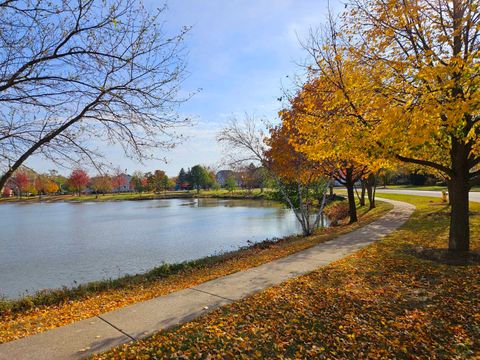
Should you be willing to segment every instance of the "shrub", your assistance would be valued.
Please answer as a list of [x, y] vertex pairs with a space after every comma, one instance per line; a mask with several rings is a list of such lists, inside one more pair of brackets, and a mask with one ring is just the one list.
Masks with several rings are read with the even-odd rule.
[[331, 225], [335, 226], [340, 221], [344, 219], [348, 216], [349, 211], [348, 202], [344, 201], [338, 201], [325, 208], [324, 212], [327, 217], [329, 218]]

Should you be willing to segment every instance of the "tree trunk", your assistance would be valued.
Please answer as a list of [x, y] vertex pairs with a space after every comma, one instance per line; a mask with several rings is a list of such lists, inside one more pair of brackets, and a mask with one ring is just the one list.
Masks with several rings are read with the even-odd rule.
[[368, 193], [369, 205], [369, 210], [371, 210], [375, 208], [376, 207], [375, 200], [375, 195], [374, 193], [375, 191], [373, 186], [368, 186], [367, 189]]
[[356, 209], [355, 198], [354, 190], [353, 173], [353, 169], [349, 167], [346, 171], [345, 181], [345, 185], [347, 189], [348, 200], [349, 204], [349, 212], [350, 220], [349, 222], [350, 224], [358, 221]]
[[469, 182], [469, 173], [467, 155], [465, 145], [458, 141], [452, 141], [451, 157], [454, 174], [448, 182], [448, 195], [450, 203], [451, 212], [450, 217], [450, 232], [448, 242], [448, 251], [468, 251], [470, 247], [469, 204], [469, 198], [468, 193], [470, 189]]
[[365, 187], [366, 189], [365, 183], [366, 182], [362, 181], [361, 193], [360, 200], [360, 206], [365, 206]]
[[[302, 184], [298, 182], [297, 187], [297, 196], [298, 206], [300, 213], [300, 220], [302, 227], [303, 234], [304, 236], [308, 236], [312, 234], [312, 231], [309, 224], [309, 217], [308, 204], [304, 204], [303, 194], [304, 190]], [[306, 201], [308, 201], [308, 198], [306, 198]], [[308, 192], [308, 187], [307, 189], [307, 194]]]
[[451, 209], [449, 237], [449, 251], [469, 251], [469, 192], [470, 188], [469, 183], [468, 152], [464, 144], [460, 141], [454, 141], [457, 139], [452, 139], [452, 145], [451, 156], [452, 166], [454, 173], [448, 182], [449, 200]]
[[370, 210], [374, 208], [375, 208], [375, 187], [376, 179], [374, 174], [370, 174], [367, 179], [366, 182], [367, 194], [368, 192], [369, 208]]
[[449, 251], [469, 251], [469, 189], [466, 183], [455, 178], [450, 180], [448, 185], [450, 205], [451, 207], [450, 226], [449, 237]]

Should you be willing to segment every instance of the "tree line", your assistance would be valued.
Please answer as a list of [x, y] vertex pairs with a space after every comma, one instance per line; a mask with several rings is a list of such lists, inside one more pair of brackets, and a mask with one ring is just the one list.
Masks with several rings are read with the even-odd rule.
[[106, 174], [90, 177], [87, 172], [81, 169], [74, 169], [68, 177], [61, 175], [55, 170], [51, 170], [47, 173], [39, 174], [30, 169], [20, 168], [11, 176], [3, 190], [2, 197], [9, 197], [15, 195], [19, 197], [37, 195], [51, 195], [63, 193], [75, 193], [80, 195], [88, 186], [93, 193], [108, 193], [129, 186], [124, 174], [117, 170], [112, 174]]
[[159, 169], [149, 172], [136, 171], [129, 175], [117, 168], [111, 173], [104, 173], [90, 177], [86, 171], [80, 168], [72, 170], [68, 176], [64, 176], [53, 170], [44, 174], [38, 174], [31, 169], [23, 168], [16, 171], [7, 182], [2, 192], [3, 197], [17, 196], [48, 195], [71, 193], [80, 195], [85, 192], [96, 194], [103, 194], [117, 192], [153, 192], [158, 193], [177, 190], [207, 190], [224, 188], [231, 192], [239, 187], [250, 190], [257, 188], [262, 189], [269, 185], [263, 168], [258, 168], [251, 164], [234, 170], [224, 170], [219, 172], [229, 175], [217, 182], [217, 172], [212, 167], [196, 165], [186, 170], [182, 167], [177, 177], [169, 177], [164, 171]]

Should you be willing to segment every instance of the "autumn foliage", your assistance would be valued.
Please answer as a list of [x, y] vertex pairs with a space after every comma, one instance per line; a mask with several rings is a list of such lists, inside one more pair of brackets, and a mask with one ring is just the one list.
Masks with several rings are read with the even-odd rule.
[[13, 177], [12, 182], [13, 184], [16, 188], [20, 197], [21, 197], [23, 193], [27, 190], [30, 182], [27, 174], [23, 172], [17, 172]]
[[303, 152], [312, 160], [330, 159], [330, 161], [366, 168], [368, 176], [388, 167], [397, 161], [426, 169], [446, 179], [450, 196], [451, 216], [448, 248], [453, 251], [469, 251], [469, 226], [468, 193], [471, 187], [480, 183], [479, 112], [480, 99], [478, 69], [480, 9], [474, 2], [457, 0], [431, 3], [427, 1], [404, 1], [362, 0], [350, 2], [341, 17], [336, 19], [332, 15], [321, 34], [314, 34], [306, 47], [312, 59], [306, 81], [290, 99], [289, 108], [281, 112], [283, 123], [290, 123], [294, 119], [292, 142], [297, 150]]
[[83, 189], [84, 190], [89, 181], [89, 177], [87, 173], [84, 170], [80, 169], [75, 169], [77, 170], [73, 170], [68, 180], [69, 185], [80, 195]]
[[[273, 174], [276, 180], [276, 187], [280, 190], [281, 197], [290, 207], [294, 212], [301, 226], [304, 235], [309, 235], [322, 224], [320, 224], [324, 207], [326, 202], [326, 194], [329, 181], [331, 181], [332, 176], [328, 177], [325, 170], [325, 164], [321, 162], [309, 159], [305, 154], [298, 151], [292, 145], [290, 139], [293, 135], [286, 126], [284, 124], [270, 129], [270, 137], [266, 142], [269, 148], [265, 153], [265, 159], [264, 164], [269, 171]], [[310, 219], [314, 216], [314, 220]]]
[[55, 193], [59, 191], [59, 186], [52, 180], [48, 177], [44, 175], [41, 175], [36, 177], [34, 183], [35, 188], [38, 194], [50, 194]]

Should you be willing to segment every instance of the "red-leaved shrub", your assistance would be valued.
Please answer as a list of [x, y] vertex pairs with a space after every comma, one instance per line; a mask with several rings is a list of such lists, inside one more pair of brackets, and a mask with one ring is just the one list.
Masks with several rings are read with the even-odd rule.
[[348, 207], [348, 202], [344, 201], [338, 201], [340, 202], [336, 202], [325, 208], [324, 212], [327, 217], [329, 218], [331, 225], [337, 225], [339, 221], [343, 220], [344, 219], [348, 216], [349, 206]]

